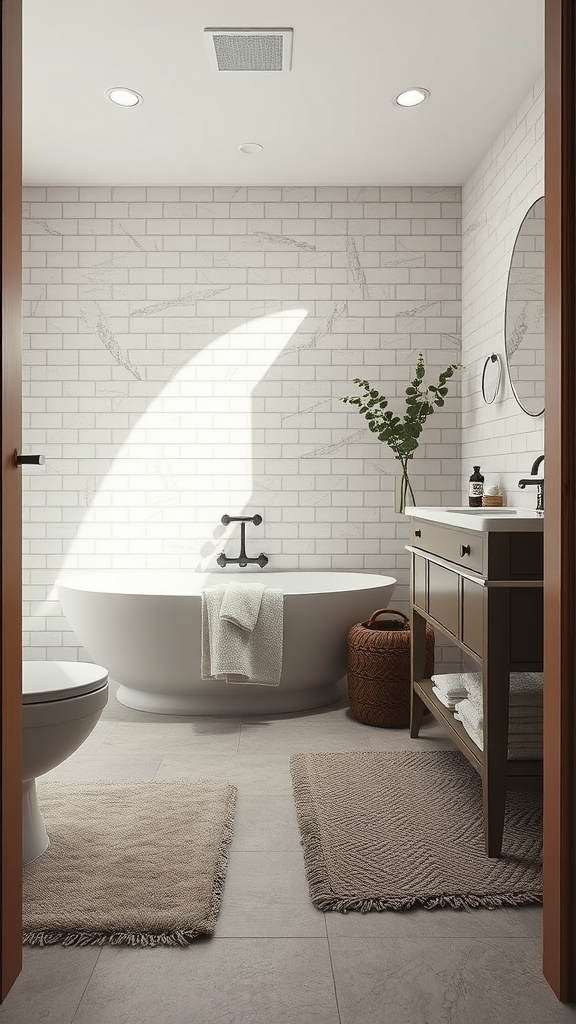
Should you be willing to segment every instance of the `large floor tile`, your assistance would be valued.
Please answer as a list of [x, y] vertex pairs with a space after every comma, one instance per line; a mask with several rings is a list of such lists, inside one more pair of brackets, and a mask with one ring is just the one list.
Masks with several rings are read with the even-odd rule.
[[232, 940], [214, 938], [183, 949], [135, 950], [105, 948], [73, 1024], [160, 1024], [299, 1024], [339, 1024], [326, 940], [248, 939]]
[[[95, 779], [116, 781], [151, 781], [156, 776], [162, 759], [161, 754], [147, 753], [145, 749], [139, 750], [135, 748], [124, 752], [118, 747], [104, 750], [103, 744], [96, 753], [84, 753], [82, 747], [78, 752], [41, 778], [71, 782], [78, 780], [90, 781]], [[43, 779], [38, 779], [39, 787]]]
[[267, 796], [292, 796], [292, 786], [289, 765], [289, 755], [259, 755], [226, 755], [200, 754], [196, 751], [184, 751], [180, 750], [174, 753], [170, 752], [162, 759], [156, 779], [204, 778], [213, 778], [228, 781], [237, 786], [239, 793]]
[[348, 716], [342, 707], [331, 712], [329, 708], [323, 713], [300, 714], [288, 716], [261, 716], [247, 717], [243, 719], [238, 752], [244, 754], [269, 753], [284, 753], [291, 754], [298, 751], [371, 750], [369, 730]]
[[234, 832], [233, 851], [254, 852], [272, 851], [282, 852], [293, 851], [301, 851], [301, 847], [295, 808], [292, 796], [272, 796], [252, 795], [245, 792], [239, 792], [237, 804], [237, 818]]
[[539, 943], [533, 939], [408, 939], [395, 937], [388, 939], [331, 939], [330, 944], [341, 1024], [505, 1024], [556, 1024], [576, 1020], [576, 1007], [564, 1006], [558, 1002], [542, 976]]
[[106, 753], [116, 749], [124, 751], [145, 751], [163, 756], [170, 751], [190, 751], [199, 753], [232, 754], [237, 753], [240, 730], [240, 718], [191, 718], [185, 722], [166, 723], [162, 722], [119, 722], [99, 750]]
[[324, 915], [315, 909], [309, 899], [301, 852], [231, 852], [221, 909], [216, 928], [217, 937], [320, 937], [326, 935]]
[[78, 948], [72, 947], [51, 946], [43, 948], [24, 948], [23, 970], [0, 1008], [0, 1021], [4, 1024], [71, 1024], [81, 999], [100, 955], [100, 949], [95, 947]]
[[369, 733], [371, 749], [376, 751], [418, 750], [433, 751], [443, 749], [455, 749], [455, 745], [448, 737], [440, 724], [431, 718], [425, 720], [420, 730], [419, 738], [410, 738], [409, 728], [399, 729], [382, 728], [366, 726]]

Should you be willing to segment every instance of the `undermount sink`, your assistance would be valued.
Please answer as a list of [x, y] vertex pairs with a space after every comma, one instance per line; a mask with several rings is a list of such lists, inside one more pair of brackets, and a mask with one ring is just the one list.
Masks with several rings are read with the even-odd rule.
[[491, 516], [498, 515], [504, 515], [508, 516], [518, 514], [518, 510], [504, 507], [476, 507], [472, 508], [451, 508], [444, 510], [449, 513], [472, 515]]

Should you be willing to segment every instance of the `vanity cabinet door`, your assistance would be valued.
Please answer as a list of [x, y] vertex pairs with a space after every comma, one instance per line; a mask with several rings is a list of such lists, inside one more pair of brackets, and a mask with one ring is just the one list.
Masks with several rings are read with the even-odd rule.
[[456, 637], [459, 637], [459, 587], [460, 579], [459, 575], [430, 561], [428, 568], [429, 575], [428, 604], [428, 612], [434, 619]]

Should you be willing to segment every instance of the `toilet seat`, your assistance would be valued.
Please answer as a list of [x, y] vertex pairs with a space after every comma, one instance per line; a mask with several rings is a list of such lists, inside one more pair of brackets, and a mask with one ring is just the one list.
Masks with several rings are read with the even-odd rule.
[[34, 661], [24, 661], [22, 665], [22, 700], [24, 705], [39, 704], [66, 700], [93, 693], [107, 686], [108, 674], [106, 669], [99, 665], [84, 662]]

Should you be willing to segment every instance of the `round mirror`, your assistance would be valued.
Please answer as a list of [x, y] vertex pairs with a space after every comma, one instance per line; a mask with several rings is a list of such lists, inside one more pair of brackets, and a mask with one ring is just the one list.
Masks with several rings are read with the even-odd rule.
[[517, 235], [512, 255], [508, 279], [505, 309], [505, 348], [509, 379], [513, 393], [520, 407], [530, 416], [538, 416], [544, 412], [544, 198], [540, 198], [531, 207], [523, 220]]

